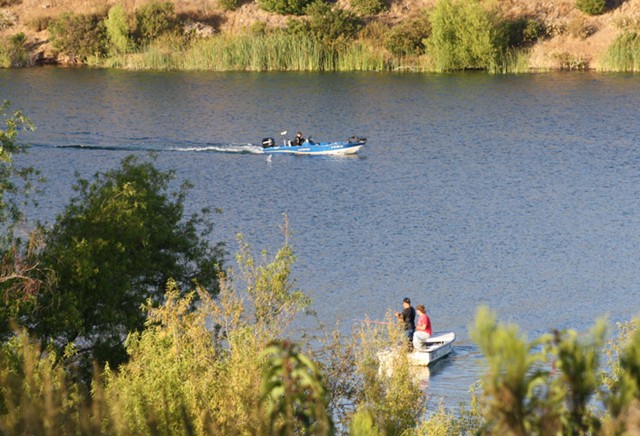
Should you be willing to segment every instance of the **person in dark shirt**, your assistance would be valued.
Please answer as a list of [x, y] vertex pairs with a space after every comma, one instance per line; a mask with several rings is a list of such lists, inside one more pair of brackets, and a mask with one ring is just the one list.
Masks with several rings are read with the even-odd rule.
[[409, 350], [412, 351], [413, 347], [413, 336], [416, 328], [415, 323], [415, 318], [416, 314], [415, 309], [411, 306], [411, 302], [409, 298], [404, 298], [403, 303], [403, 308], [402, 312], [396, 312], [396, 316], [398, 320], [404, 323], [404, 331], [407, 338]]
[[303, 137], [301, 132], [297, 132], [296, 136], [292, 142], [292, 146], [299, 146], [304, 144], [305, 140], [305, 138]]

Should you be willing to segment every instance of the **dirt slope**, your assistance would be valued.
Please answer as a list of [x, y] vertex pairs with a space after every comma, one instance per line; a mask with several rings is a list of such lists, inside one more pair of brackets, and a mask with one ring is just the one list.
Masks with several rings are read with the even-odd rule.
[[[621, 1], [604, 15], [591, 18], [575, 8], [575, 0], [484, 0], [496, 5], [505, 16], [511, 18], [525, 17], [536, 18], [544, 23], [551, 34], [533, 47], [530, 63], [530, 68], [539, 69], [557, 68], [561, 66], [561, 59], [572, 59], [581, 67], [596, 68], [600, 59], [619, 31], [623, 19], [640, 21], [640, 0]], [[0, 7], [0, 22], [10, 22], [14, 24], [0, 31], [0, 37], [25, 32], [29, 41], [42, 52], [42, 56], [49, 56], [48, 31], [37, 31], [37, 21], [69, 11], [88, 14], [104, 12], [116, 3], [123, 4], [130, 13], [150, 0], [23, 0], [18, 4]], [[226, 12], [217, 6], [217, 0], [175, 0], [176, 12], [190, 16], [199, 21], [205, 21], [217, 32], [236, 32], [258, 21], [266, 22], [268, 26], [283, 26], [288, 18], [260, 10], [254, 1], [241, 0], [241, 5], [236, 11]], [[432, 7], [437, 0], [392, 0], [388, 11], [375, 18], [386, 22], [395, 23], [414, 15], [423, 9]], [[350, 0], [338, 0], [339, 6], [348, 8]]]

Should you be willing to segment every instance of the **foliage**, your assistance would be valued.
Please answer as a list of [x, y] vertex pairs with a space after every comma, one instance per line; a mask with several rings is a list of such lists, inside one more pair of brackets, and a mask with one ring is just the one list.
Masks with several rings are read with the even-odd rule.
[[22, 3], [22, 0], [0, 0], [0, 7], [5, 7], [10, 6], [17, 5]]
[[549, 372], [542, 364], [546, 362], [546, 352], [537, 348], [543, 343], [548, 342], [550, 338], [544, 337], [540, 341], [529, 344], [521, 334], [516, 326], [501, 326], [496, 323], [495, 316], [485, 308], [481, 308], [478, 312], [474, 326], [470, 327], [472, 339], [478, 344], [486, 359], [487, 371], [483, 379], [483, 399], [484, 415], [488, 420], [491, 432], [522, 435], [534, 433], [536, 429], [540, 429], [543, 421], [547, 425], [552, 425], [555, 421], [552, 416], [545, 416], [546, 420], [538, 419], [541, 413], [547, 414], [541, 401], [550, 395], [543, 387]]
[[564, 419], [565, 432], [572, 434], [585, 434], [592, 433], [599, 428], [599, 422], [588, 409], [589, 402], [592, 398], [601, 384], [599, 373], [599, 358], [604, 342], [607, 327], [604, 321], [600, 320], [585, 338], [579, 338], [575, 331], [556, 332], [554, 342], [560, 376], [552, 382], [559, 385], [555, 388], [558, 392], [565, 390], [566, 415]]
[[132, 155], [122, 160], [120, 168], [95, 175], [93, 182], [80, 178], [74, 188], [77, 194], [49, 230], [45, 230], [45, 246], [40, 260], [41, 268], [55, 272], [56, 279], [45, 292], [38, 294], [37, 309], [30, 317], [29, 323], [40, 338], [54, 340], [63, 347], [76, 341], [81, 355], [89, 362], [93, 360], [118, 364], [124, 360], [122, 344], [127, 333], [142, 329], [145, 317], [139, 307], [146, 300], [161, 301], [165, 284], [170, 276], [180, 284], [188, 284], [196, 278], [215, 293], [218, 269], [223, 255], [221, 245], [212, 246], [207, 240], [213, 225], [198, 214], [184, 219], [184, 202], [190, 185], [185, 181], [177, 191], [169, 192], [169, 182], [175, 177], [173, 172], [161, 172], [149, 162], [141, 162]]
[[52, 21], [49, 25], [49, 29], [54, 47], [69, 57], [76, 62], [85, 62], [88, 58], [95, 57], [102, 57], [105, 53], [105, 35], [103, 22], [98, 16], [92, 15], [80, 15], [72, 13], [65, 13], [58, 18]]
[[636, 32], [624, 32], [618, 35], [608, 49], [605, 57], [603, 69], [607, 69], [616, 71], [631, 72], [640, 71], [640, 34]]
[[278, 13], [284, 15], [304, 15], [306, 6], [313, 0], [258, 0], [258, 6], [263, 10]]
[[130, 31], [126, 11], [122, 5], [116, 5], [109, 10], [108, 15], [104, 22], [105, 29], [108, 42], [108, 50], [111, 55], [114, 55], [126, 53], [132, 50], [133, 46], [130, 36]]
[[382, 12], [387, 9], [387, 5], [385, 0], [350, 0], [350, 4], [352, 9], [358, 13], [362, 15], [374, 15]]
[[522, 18], [514, 20], [505, 20], [500, 22], [498, 26], [499, 31], [502, 35], [502, 39], [507, 47], [520, 47], [536, 41], [545, 34], [545, 28], [543, 23], [533, 18]]
[[173, 2], [158, 2], [154, 1], [145, 5], [136, 11], [137, 34], [142, 45], [147, 44], [162, 35], [169, 33], [176, 33], [179, 29], [179, 25], [175, 13], [175, 6]]
[[50, 16], [44, 15], [38, 15], [27, 21], [27, 26], [32, 30], [36, 32], [40, 32], [47, 29], [52, 19]]
[[309, 18], [303, 21], [290, 22], [289, 27], [290, 32], [294, 34], [305, 34], [320, 42], [326, 47], [337, 47], [342, 45], [347, 41], [353, 38], [361, 28], [361, 21], [348, 11], [337, 7], [333, 7], [321, 0], [317, 0], [307, 6], [306, 11]]
[[589, 15], [598, 15], [602, 14], [605, 10], [607, 4], [606, 0], [576, 0], [576, 7], [581, 11]]
[[222, 9], [226, 11], [231, 11], [236, 10], [239, 4], [239, 0], [217, 0], [217, 2]]
[[364, 432], [369, 425], [369, 414], [373, 423], [373, 428], [378, 428], [381, 434], [400, 434], [416, 427], [426, 408], [426, 392], [421, 389], [417, 380], [412, 376], [404, 348], [403, 327], [388, 313], [382, 329], [365, 322], [355, 330], [356, 345], [354, 351], [355, 372], [359, 380], [360, 387], [356, 390], [354, 398], [356, 413], [361, 421], [354, 424], [358, 430]]
[[24, 67], [29, 65], [29, 54], [26, 45], [26, 37], [24, 33], [19, 33], [10, 37], [0, 39], [0, 68]]
[[[19, 155], [27, 153], [28, 146], [18, 142], [18, 134], [35, 130], [35, 126], [19, 110], [8, 114], [9, 102], [5, 100], [0, 106], [0, 121], [5, 127], [0, 126], [0, 225], [11, 228], [21, 217], [19, 196], [29, 193], [33, 187], [33, 177], [38, 173], [32, 168], [19, 168], [14, 163], [14, 158]], [[6, 237], [10, 233], [3, 232]]]
[[473, 0], [466, 2], [458, 0], [438, 0], [430, 15], [432, 33], [427, 43], [428, 52], [434, 63], [437, 71], [448, 71], [470, 69], [490, 69], [495, 67], [498, 56], [504, 48], [504, 41], [496, 25], [496, 16], [493, 12], [486, 10], [479, 0]]
[[273, 342], [263, 353], [265, 360], [262, 378], [263, 382], [261, 402], [266, 409], [269, 425], [269, 432], [273, 434], [296, 434], [309, 432], [313, 434], [326, 435], [333, 433], [333, 425], [327, 410], [328, 402], [328, 396], [319, 367], [312, 361], [297, 350], [295, 345], [287, 341]]
[[431, 33], [431, 27], [428, 15], [425, 13], [411, 20], [402, 23], [390, 29], [385, 36], [384, 46], [392, 53], [397, 56], [401, 56], [420, 55], [424, 54], [425, 48], [425, 42]]
[[[43, 354], [38, 344], [31, 340], [26, 332], [21, 331], [10, 341], [2, 344], [0, 348], [0, 415], [0, 434], [87, 434], [100, 432], [100, 419], [90, 419], [100, 415], [92, 413], [84, 399], [88, 398], [87, 393], [69, 379], [66, 368], [53, 350], [48, 349]], [[79, 419], [82, 413], [84, 419]]]

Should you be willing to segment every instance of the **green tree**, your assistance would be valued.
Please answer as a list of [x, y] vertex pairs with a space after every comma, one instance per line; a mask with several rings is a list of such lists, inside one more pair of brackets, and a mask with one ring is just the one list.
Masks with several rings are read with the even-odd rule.
[[132, 42], [129, 35], [130, 31], [126, 11], [122, 5], [116, 5], [110, 9], [107, 17], [104, 21], [106, 33], [108, 40], [108, 50], [111, 55], [128, 53], [132, 48]]
[[136, 13], [137, 32], [141, 43], [146, 44], [165, 34], [175, 32], [180, 28], [175, 14], [175, 5], [171, 2], [157, 2], [153, 1], [140, 8]]
[[121, 167], [95, 176], [92, 182], [80, 178], [74, 188], [77, 193], [52, 227], [45, 231], [45, 246], [40, 259], [41, 268], [55, 272], [55, 280], [46, 291], [38, 294], [37, 309], [29, 318], [32, 329], [43, 342], [53, 340], [61, 346], [76, 342], [80, 358], [84, 357], [87, 364], [93, 360], [118, 364], [125, 360], [123, 341], [128, 333], [143, 329], [145, 317], [140, 306], [147, 300], [158, 302], [162, 300], [167, 279], [174, 278], [177, 283], [187, 285], [196, 279], [213, 292], [217, 292], [217, 276], [223, 257], [222, 244], [212, 245], [208, 240], [213, 224], [199, 214], [184, 218], [184, 202], [190, 185], [184, 182], [177, 191], [170, 192], [169, 182], [175, 177], [173, 172], [161, 172], [150, 162], [141, 162], [132, 155], [122, 160]]
[[335, 47], [356, 36], [362, 25], [361, 20], [348, 11], [331, 5], [321, 0], [316, 0], [307, 6], [306, 11], [308, 19], [301, 21], [295, 21], [290, 23], [289, 31], [293, 33], [303, 33], [311, 36], [322, 43], [325, 47]]
[[496, 25], [497, 18], [495, 13], [486, 9], [484, 5], [478, 0], [461, 1], [457, 0], [439, 0], [430, 14], [432, 29], [431, 37], [427, 41], [428, 52], [438, 71], [449, 71], [469, 69], [488, 69], [494, 67], [504, 44], [503, 38]]
[[39, 287], [39, 282], [30, 276], [36, 262], [33, 257], [35, 244], [24, 243], [14, 235], [14, 227], [23, 217], [21, 206], [28, 197], [34, 185], [34, 178], [38, 172], [32, 167], [19, 168], [14, 164], [15, 156], [26, 153], [28, 147], [18, 141], [18, 134], [35, 129], [34, 125], [19, 111], [8, 113], [9, 102], [5, 101], [0, 106], [0, 119], [5, 126], [0, 128], [0, 226], [2, 230], [0, 238], [0, 339], [5, 340], [10, 333], [9, 320], [17, 318], [22, 308], [33, 298]]
[[84, 62], [91, 57], [99, 57], [105, 54], [105, 35], [104, 26], [101, 18], [95, 15], [80, 15], [72, 13], [65, 13], [48, 26], [51, 34], [54, 47], [70, 57], [75, 62]]

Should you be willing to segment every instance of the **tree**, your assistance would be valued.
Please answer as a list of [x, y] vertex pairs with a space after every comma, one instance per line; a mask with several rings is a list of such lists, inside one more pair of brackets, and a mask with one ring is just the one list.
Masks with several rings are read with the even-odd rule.
[[179, 27], [175, 14], [175, 5], [171, 2], [151, 2], [139, 9], [136, 13], [137, 33], [142, 44], [148, 43], [164, 34], [177, 31]]
[[39, 282], [30, 278], [30, 271], [34, 270], [35, 262], [32, 255], [33, 244], [23, 245], [19, 239], [14, 236], [14, 226], [22, 219], [21, 201], [27, 198], [33, 186], [33, 180], [37, 173], [32, 167], [20, 168], [14, 164], [14, 156], [27, 152], [28, 147], [18, 142], [18, 134], [25, 131], [35, 130], [33, 124], [19, 110], [11, 114], [7, 113], [9, 102], [5, 101], [0, 106], [0, 117], [5, 127], [0, 129], [0, 226], [2, 230], [0, 241], [0, 338], [4, 340], [10, 332], [9, 320], [17, 317], [23, 305], [32, 299], [39, 286]]
[[495, 14], [489, 11], [477, 0], [467, 2], [448, 0], [439, 0], [430, 14], [432, 33], [428, 41], [428, 52], [433, 60], [437, 69], [441, 71], [447, 71], [469, 69], [484, 69], [492, 67], [495, 63], [504, 43], [495, 23], [496, 19]]
[[122, 5], [116, 5], [110, 9], [107, 17], [104, 22], [108, 43], [108, 50], [111, 55], [118, 54], [123, 54], [129, 52], [132, 48], [132, 43], [130, 39], [126, 11]]
[[81, 15], [70, 13], [64, 13], [49, 26], [54, 47], [67, 55], [75, 62], [84, 62], [92, 56], [99, 57], [105, 53], [105, 36], [104, 25], [100, 17], [93, 15]]
[[45, 230], [45, 246], [40, 261], [43, 269], [54, 271], [55, 282], [38, 295], [37, 309], [30, 317], [30, 326], [43, 342], [52, 340], [61, 347], [74, 343], [85, 364], [94, 360], [119, 364], [126, 359], [123, 343], [127, 333], [143, 329], [145, 318], [140, 306], [147, 301], [157, 303], [162, 301], [166, 284], [169, 278], [186, 287], [196, 279], [212, 293], [217, 293], [217, 278], [224, 253], [222, 244], [213, 245], [207, 240], [213, 225], [199, 213], [184, 220], [184, 202], [190, 185], [185, 182], [177, 191], [169, 192], [169, 184], [175, 172], [161, 172], [150, 162], [141, 162], [131, 155], [122, 161], [120, 168], [95, 175], [93, 181], [79, 179], [74, 188], [77, 194], [56, 221], [52, 228]]

